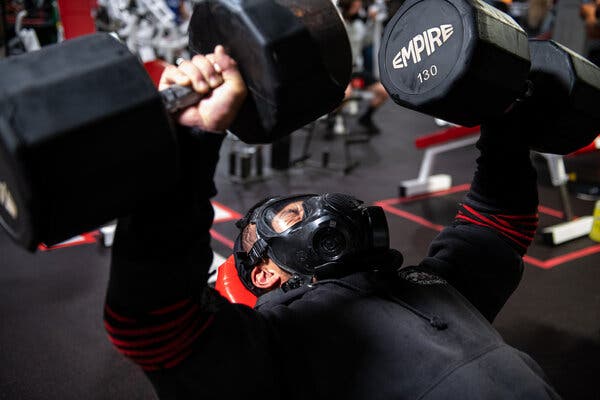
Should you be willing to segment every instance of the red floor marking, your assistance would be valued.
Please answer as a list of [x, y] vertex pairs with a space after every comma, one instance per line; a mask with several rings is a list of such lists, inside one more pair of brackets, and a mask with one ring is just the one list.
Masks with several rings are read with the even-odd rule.
[[210, 229], [210, 233], [213, 238], [218, 241], [232, 249], [233, 249], [234, 245], [234, 242], [228, 238], [215, 231], [214, 229]]
[[[444, 226], [436, 224], [422, 217], [404, 210], [392, 206], [394, 205], [403, 204], [432, 197], [437, 197], [468, 190], [471, 184], [464, 184], [455, 186], [447, 190], [404, 198], [395, 198], [387, 199], [375, 202], [374, 205], [381, 206], [385, 211], [439, 232], [444, 228]], [[534, 257], [525, 255], [523, 258], [524, 262], [543, 269], [550, 269], [558, 265], [594, 254], [600, 253], [600, 245], [593, 245], [577, 251], [572, 252], [546, 260], [541, 260]], [[546, 206], [539, 205], [537, 210], [541, 213], [561, 219], [565, 218], [563, 212]]]
[[216, 207], [220, 208], [229, 214], [231, 216], [227, 218], [215, 219], [215, 223], [225, 222], [228, 221], [242, 219], [243, 215], [220, 203], [215, 201], [211, 201], [212, 205]]
[[550, 208], [545, 206], [539, 205], [538, 208], [539, 212], [543, 213], [547, 215], [553, 216], [560, 219], [564, 219], [564, 212]]
[[41, 244], [38, 246], [38, 250], [43, 251], [51, 251], [64, 248], [77, 246], [85, 244], [89, 244], [96, 243], [99, 233], [98, 231], [95, 231], [80, 235], [61, 243], [57, 244], [53, 246], [46, 246], [45, 244]]
[[[224, 205], [220, 203], [215, 201], [210, 201], [214, 206], [220, 208], [226, 212], [231, 216], [228, 218], [215, 219], [212, 223], [217, 223], [224, 222], [241, 219], [243, 216], [239, 213]], [[230, 239], [219, 233], [213, 229], [210, 229], [210, 233], [213, 238], [228, 247], [233, 249], [234, 245], [234, 241]]]
[[[438, 197], [469, 190], [471, 184], [461, 184], [446, 190], [432, 193], [428, 193], [404, 198], [394, 198], [382, 200], [374, 203], [383, 207], [387, 205], [403, 204], [428, 198], [434, 197]], [[538, 209], [541, 213], [555, 217], [560, 219], [564, 219], [564, 212], [542, 205], [539, 205]]]
[[404, 218], [412, 221], [416, 223], [437, 231], [441, 231], [444, 227], [441, 225], [435, 224], [423, 218], [416, 215], [403, 210], [400, 210], [394, 207], [378, 202], [374, 205], [379, 205], [386, 211]]
[[571, 261], [585, 257], [593, 254], [600, 253], [600, 245], [595, 245], [589, 247], [560, 256], [543, 261], [529, 256], [524, 256], [523, 259], [524, 261], [543, 269], [550, 269], [558, 265]]
[[470, 187], [470, 184], [461, 184], [463, 185], [458, 185], [446, 190], [436, 192], [417, 195], [411, 197], [401, 198], [394, 198], [378, 201], [377, 204], [383, 206], [383, 204], [391, 205], [398, 204], [402, 204], [419, 200], [432, 197], [438, 197], [463, 191], [467, 191]]

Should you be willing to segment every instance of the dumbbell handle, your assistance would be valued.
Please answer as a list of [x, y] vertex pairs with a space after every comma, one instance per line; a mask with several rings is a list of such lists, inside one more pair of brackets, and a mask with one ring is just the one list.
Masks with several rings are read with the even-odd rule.
[[184, 108], [197, 104], [205, 95], [195, 92], [191, 86], [174, 85], [164, 90], [161, 90], [160, 93], [165, 107], [170, 114], [174, 113]]

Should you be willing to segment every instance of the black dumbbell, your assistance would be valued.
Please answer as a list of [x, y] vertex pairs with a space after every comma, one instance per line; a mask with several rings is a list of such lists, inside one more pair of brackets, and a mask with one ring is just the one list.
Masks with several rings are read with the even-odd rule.
[[500, 114], [525, 92], [530, 65], [527, 34], [511, 18], [483, 2], [467, 0], [406, 0], [385, 28], [379, 55], [381, 81], [393, 100], [400, 105], [462, 125], [469, 126], [478, 125], [483, 119]]
[[525, 32], [512, 18], [480, 0], [406, 0], [386, 27], [379, 56], [381, 81], [393, 100], [400, 105], [458, 124], [468, 126], [478, 125], [489, 118], [502, 115], [518, 101], [522, 100], [519, 106], [526, 109], [527, 120], [532, 136], [530, 141], [534, 150], [565, 154], [587, 145], [594, 139], [600, 128], [599, 119], [588, 110], [600, 100], [600, 75], [596, 67], [571, 51], [552, 42], [534, 42], [530, 44]]
[[533, 84], [530, 99], [526, 99], [521, 106], [526, 117], [525, 123], [530, 135], [528, 139], [534, 149], [545, 153], [567, 154], [575, 151], [591, 143], [600, 132], [600, 113], [597, 108], [600, 103], [600, 68], [573, 51], [553, 41], [530, 40], [530, 51], [532, 64], [529, 79]]
[[[19, 244], [33, 251], [39, 243], [54, 244], [125, 214], [145, 199], [167, 193], [179, 176], [178, 139], [166, 109], [163, 98], [171, 102], [187, 96], [178, 89], [161, 94], [157, 91], [139, 61], [125, 46], [106, 34], [94, 34], [44, 48], [37, 52], [0, 61], [0, 223]], [[223, 44], [237, 62], [250, 93], [231, 129], [242, 140], [252, 143], [270, 142], [295, 130], [335, 108], [343, 97], [351, 72], [351, 55], [348, 39], [341, 17], [330, 0], [277, 1], [261, 0], [242, 2], [231, 0], [204, 0], [196, 4], [190, 26], [190, 48], [203, 53], [211, 52], [216, 44]]]
[[230, 130], [247, 143], [269, 143], [313, 121], [339, 105], [350, 78], [352, 64], [350, 47], [343, 23], [336, 8], [330, 0], [254, 0], [250, 1], [228, 0], [202, 0], [195, 5], [190, 23], [189, 34], [190, 47], [196, 53], [210, 53], [217, 44], [222, 44], [237, 62], [249, 90], [250, 96]]

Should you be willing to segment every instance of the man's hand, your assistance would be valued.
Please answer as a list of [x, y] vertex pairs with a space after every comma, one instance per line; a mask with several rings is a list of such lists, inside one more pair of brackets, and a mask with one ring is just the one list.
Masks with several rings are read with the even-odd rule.
[[584, 3], [580, 7], [580, 15], [584, 21], [587, 35], [589, 39], [595, 39], [600, 38], [600, 27], [598, 23], [597, 13], [596, 15], [598, 4], [598, 0], [594, 1], [596, 2]]
[[588, 21], [591, 23], [595, 23], [597, 20], [596, 13], [596, 9], [600, 2], [600, 1], [596, 0], [595, 1], [589, 2], [584, 3], [580, 5], [580, 15], [586, 22]]
[[163, 90], [174, 84], [185, 86], [191, 85], [198, 92], [206, 96], [196, 105], [183, 110], [177, 117], [177, 121], [182, 125], [199, 128], [206, 131], [221, 132], [228, 128], [235, 118], [247, 94], [247, 89], [234, 60], [226, 54], [224, 48], [220, 45], [215, 47], [214, 53], [205, 55], [195, 55], [191, 61], [185, 61], [177, 67], [171, 65], [165, 69], [160, 79], [159, 90]]

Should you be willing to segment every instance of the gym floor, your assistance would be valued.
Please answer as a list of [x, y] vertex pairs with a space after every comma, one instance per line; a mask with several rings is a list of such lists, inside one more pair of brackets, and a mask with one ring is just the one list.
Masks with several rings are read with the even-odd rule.
[[[80, 236], [80, 242], [64, 248], [30, 254], [16, 247], [2, 231], [0, 243], [0, 399], [154, 399], [151, 389], [140, 371], [123, 359], [111, 347], [102, 327], [102, 309], [111, 251], [101, 246], [94, 235]], [[266, 171], [264, 180], [234, 184], [228, 174], [228, 153], [233, 143], [228, 139], [223, 146], [216, 181], [220, 191], [215, 200], [221, 212], [213, 227], [214, 249], [220, 255], [227, 257], [236, 231], [232, 221], [257, 201], [271, 194], [336, 191], [350, 193], [370, 204], [381, 202], [385, 206], [391, 230], [392, 246], [404, 252], [406, 265], [418, 263], [440, 226], [450, 222], [471, 178], [477, 153], [473, 145], [441, 155], [436, 162], [434, 172], [452, 174], [454, 189], [433, 196], [419, 197], [401, 203], [397, 197], [399, 181], [417, 177], [422, 152], [413, 148], [416, 137], [439, 129], [429, 117], [406, 110], [388, 101], [375, 117], [383, 132], [365, 143], [352, 145], [349, 150], [353, 159], [360, 163], [348, 174], [333, 170], [313, 167], [327, 150], [332, 164], [342, 163], [343, 138], [339, 135], [328, 141], [322, 140], [323, 124], [317, 127], [312, 145], [310, 162], [283, 172]], [[508, 343], [532, 355], [540, 364], [559, 393], [566, 399], [600, 399], [600, 389], [597, 382], [600, 371], [600, 245], [585, 237], [557, 247], [548, 247], [538, 238], [529, 252], [522, 283], [495, 321], [495, 325]], [[558, 191], [545, 181], [543, 167], [540, 174], [541, 227], [560, 222], [561, 203]], [[594, 202], [577, 199], [571, 194], [575, 215], [591, 215]], [[298, 157], [307, 132], [297, 132], [292, 137], [292, 157]], [[581, 162], [599, 171], [600, 153], [580, 157]], [[577, 168], [578, 160], [569, 160], [567, 168]], [[359, 133], [353, 119], [349, 117], [348, 126]]]

